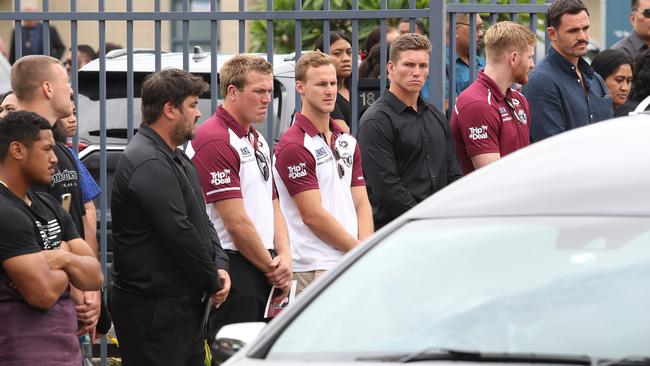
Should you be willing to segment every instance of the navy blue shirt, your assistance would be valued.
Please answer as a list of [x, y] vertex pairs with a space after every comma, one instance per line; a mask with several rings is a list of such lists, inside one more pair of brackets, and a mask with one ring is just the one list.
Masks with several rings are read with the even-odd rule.
[[583, 77], [584, 87], [572, 63], [557, 52], [554, 48], [550, 47], [547, 55], [533, 70], [529, 76], [529, 80], [522, 90], [529, 103], [531, 112], [534, 120], [530, 127], [531, 142], [535, 142], [568, 130], [611, 118], [613, 117], [612, 101], [605, 83], [587, 62], [580, 58], [578, 62], [578, 67]]

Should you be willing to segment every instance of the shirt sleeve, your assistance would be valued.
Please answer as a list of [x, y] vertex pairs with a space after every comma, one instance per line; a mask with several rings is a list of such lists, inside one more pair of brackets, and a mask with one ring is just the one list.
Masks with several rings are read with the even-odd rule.
[[358, 142], [355, 147], [353, 158], [352, 174], [351, 185], [352, 187], [359, 186], [365, 186], [366, 184], [362, 169], [361, 154]]
[[82, 196], [82, 200], [84, 204], [89, 202], [99, 196], [102, 192], [101, 188], [97, 184], [83, 163], [79, 159], [77, 155], [73, 154], [77, 167], [79, 175], [79, 181], [81, 189]]
[[220, 289], [220, 282], [216, 268], [215, 261], [210, 252], [210, 246], [214, 245], [212, 241], [208, 242], [198, 234], [197, 230], [188, 215], [179, 178], [168, 162], [157, 159], [151, 159], [139, 165], [133, 173], [128, 184], [129, 189], [140, 205], [141, 209], [149, 220], [152, 229], [160, 239], [160, 243], [165, 247], [191, 280], [211, 294]]
[[227, 199], [243, 197], [241, 192], [239, 171], [240, 167], [240, 159], [238, 154], [231, 145], [221, 140], [214, 140], [201, 147], [192, 157], [192, 161], [198, 172], [205, 199], [208, 204]]
[[461, 108], [456, 118], [466, 150], [467, 155], [470, 157], [487, 153], [500, 153], [499, 145], [500, 117], [497, 111], [486, 103], [478, 102], [471, 102]]
[[536, 122], [530, 124], [530, 132], [531, 142], [539, 141], [548, 137], [564, 132], [566, 129], [564, 110], [560, 96], [560, 92], [551, 78], [539, 72], [532, 72], [530, 76], [527, 84], [523, 86], [522, 90], [530, 106], [531, 115], [535, 117]]
[[40, 252], [40, 247], [36, 241], [32, 221], [25, 213], [16, 208], [3, 204], [0, 207], [0, 217], [3, 217], [0, 221], [0, 263], [10, 258]]
[[312, 154], [303, 146], [296, 144], [289, 144], [276, 154], [276, 169], [279, 175], [291, 196], [307, 190], [319, 189], [316, 173], [316, 162]]

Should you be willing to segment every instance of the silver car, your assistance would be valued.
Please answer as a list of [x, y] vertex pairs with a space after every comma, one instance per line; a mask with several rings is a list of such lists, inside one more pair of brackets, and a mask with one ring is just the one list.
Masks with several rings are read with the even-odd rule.
[[[313, 364], [437, 362], [546, 364], [601, 365], [650, 364], [650, 179], [650, 116], [642, 114], [613, 120], [574, 130], [535, 144], [471, 174], [434, 195], [386, 227], [346, 256], [341, 264], [319, 280], [253, 340], [227, 362], [227, 366]], [[236, 351], [240, 340], [228, 336], [242, 329], [240, 324], [221, 329], [219, 343]]]

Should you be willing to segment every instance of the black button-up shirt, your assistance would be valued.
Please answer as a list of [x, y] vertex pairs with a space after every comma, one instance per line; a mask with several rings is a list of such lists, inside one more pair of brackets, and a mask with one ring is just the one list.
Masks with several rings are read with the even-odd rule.
[[535, 142], [568, 130], [611, 118], [613, 114], [612, 101], [607, 87], [603, 80], [584, 59], [580, 58], [578, 62], [578, 67], [583, 78], [580, 79], [573, 64], [557, 52], [554, 48], [550, 47], [546, 56], [533, 70], [529, 76], [529, 80], [522, 90], [529, 103], [532, 117], [530, 128], [531, 142]]
[[361, 119], [358, 140], [362, 156], [362, 166], [369, 189], [370, 200], [373, 206], [375, 226], [380, 227], [388, 223], [445, 186], [461, 177], [460, 165], [457, 158], [448, 122], [445, 116], [434, 107], [418, 98], [418, 111], [406, 105], [387, 89], [383, 96], [370, 106]]
[[155, 296], [175, 297], [200, 296], [205, 293], [212, 294], [221, 289], [217, 269], [228, 269], [228, 260], [220, 245], [217, 234], [205, 211], [205, 203], [197, 174], [189, 158], [180, 149], [172, 150], [155, 131], [143, 125], [129, 144], [119, 162], [114, 175], [113, 190], [111, 203], [114, 246], [113, 283], [123, 289]]

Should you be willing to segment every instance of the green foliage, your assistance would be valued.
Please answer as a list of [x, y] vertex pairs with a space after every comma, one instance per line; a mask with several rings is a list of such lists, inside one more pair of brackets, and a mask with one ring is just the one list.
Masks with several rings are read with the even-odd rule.
[[[295, 20], [281, 20], [273, 22], [274, 54], [295, 52]], [[251, 34], [250, 52], [267, 52], [266, 42], [267, 34], [267, 20], [251, 22], [250, 30]], [[316, 39], [323, 31], [323, 22], [319, 20], [303, 20], [301, 25], [302, 29], [302, 50], [312, 49]], [[360, 50], [367, 35], [380, 23], [379, 18], [370, 20], [359, 20], [359, 42]], [[338, 30], [348, 35], [352, 34], [352, 20], [330, 20], [330, 30]], [[274, 11], [295, 10], [295, 0], [273, 0]], [[352, 9], [352, 0], [330, 0], [330, 10], [347, 10]], [[302, 10], [322, 10], [324, 0], [302, 0]], [[381, 0], [358, 0], [360, 10], [380, 9]], [[387, 0], [388, 9], [409, 9], [409, 0]], [[528, 25], [530, 21], [529, 14], [519, 14], [515, 16], [515, 21]], [[416, 0], [416, 7], [420, 9], [429, 7], [429, 0]], [[259, 0], [258, 4], [253, 6], [254, 10], [266, 10], [266, 1]], [[517, 0], [517, 4], [527, 4], [531, 2], [544, 5], [544, 0]], [[539, 14], [537, 24], [538, 31], [544, 31], [543, 15]], [[510, 14], [498, 14], [497, 21], [510, 20]], [[387, 19], [389, 26], [396, 26], [400, 19], [396, 18]], [[489, 23], [489, 14], [485, 13], [481, 15], [487, 25]], [[477, 0], [478, 4], [489, 4], [492, 0]], [[498, 4], [510, 4], [511, 0], [498, 0]], [[469, 3], [469, 0], [458, 0], [453, 3]], [[427, 27], [429, 19], [421, 19]]]

